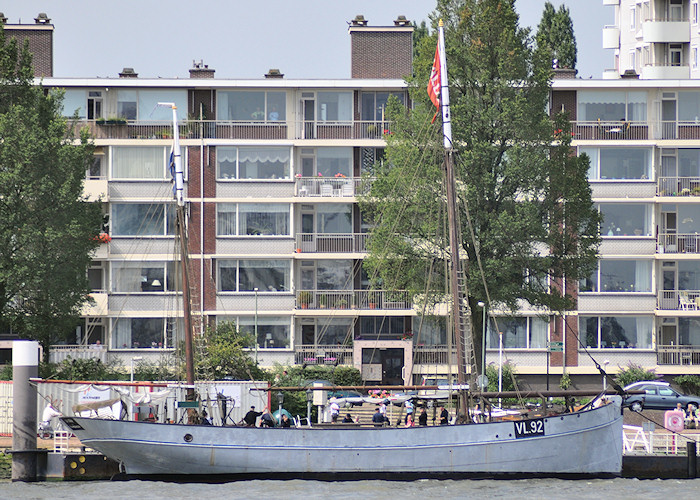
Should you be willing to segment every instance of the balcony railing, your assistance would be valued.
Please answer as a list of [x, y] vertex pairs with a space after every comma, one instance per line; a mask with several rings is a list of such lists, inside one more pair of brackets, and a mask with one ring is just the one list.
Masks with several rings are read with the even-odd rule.
[[363, 290], [302, 290], [297, 292], [297, 309], [352, 309], [408, 310], [412, 309], [412, 300], [407, 291]]
[[679, 197], [696, 196], [700, 196], [700, 177], [659, 177], [657, 183], [657, 195], [660, 196]]
[[353, 350], [352, 346], [333, 345], [303, 345], [295, 347], [295, 364], [300, 365], [304, 364], [331, 365], [353, 365]]
[[[274, 140], [295, 138], [300, 139], [383, 139], [385, 134], [390, 133], [391, 126], [388, 122], [376, 121], [285, 121], [265, 122], [249, 120], [240, 121], [228, 120], [184, 120], [179, 123], [180, 139], [249, 139]], [[69, 120], [78, 128], [87, 127], [93, 136], [99, 139], [168, 139], [172, 137], [172, 123], [167, 121], [158, 121], [90, 120]]]
[[662, 365], [700, 365], [700, 346], [695, 345], [657, 345], [657, 364]]
[[49, 352], [49, 361], [52, 363], [60, 363], [68, 358], [75, 359], [98, 359], [103, 363], [107, 363], [108, 352], [106, 346], [102, 345], [91, 345], [87, 346], [83, 345], [51, 345]]
[[296, 237], [296, 248], [298, 252], [305, 253], [357, 253], [366, 252], [366, 240], [368, 235], [365, 233], [299, 233]]
[[658, 297], [658, 309], [666, 310], [700, 311], [700, 290], [660, 290]]
[[700, 234], [696, 233], [675, 233], [671, 234], [667, 233], [660, 233], [658, 237], [658, 243], [660, 251], [664, 253], [700, 253]]
[[330, 177], [296, 177], [296, 196], [303, 197], [353, 197], [357, 194], [365, 194], [369, 188], [370, 179], [364, 178]]
[[620, 121], [577, 121], [571, 122], [573, 139], [578, 140], [645, 140], [654, 139], [658, 140], [665, 139], [700, 139], [700, 122], [690, 121]]
[[453, 366], [457, 364], [456, 352], [456, 348], [454, 347], [450, 350], [447, 345], [413, 345], [413, 354], [414, 364], [419, 365], [449, 365]]

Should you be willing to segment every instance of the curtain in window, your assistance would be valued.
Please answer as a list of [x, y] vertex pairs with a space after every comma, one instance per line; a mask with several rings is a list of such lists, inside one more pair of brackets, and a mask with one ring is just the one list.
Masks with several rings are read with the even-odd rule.
[[647, 92], [627, 92], [627, 121], [647, 121]]
[[636, 261], [635, 276], [635, 291], [640, 292], [651, 292], [651, 261]]
[[217, 236], [232, 235], [236, 235], [236, 204], [232, 203], [219, 203], [217, 206]]
[[549, 323], [539, 318], [530, 318], [530, 348], [545, 348], [547, 343]]
[[127, 318], [120, 319], [115, 319], [114, 322], [112, 332], [112, 347], [116, 349], [125, 348], [131, 348], [131, 321]]
[[602, 121], [617, 121], [626, 116], [626, 96], [624, 91], [580, 91], [577, 92], [578, 106], [578, 119], [581, 121], [595, 121], [599, 119]]
[[290, 208], [289, 204], [257, 203], [259, 204], [239, 204], [239, 235], [289, 235], [289, 218]]
[[138, 147], [116, 146], [112, 148], [112, 178], [119, 178], [165, 179], [165, 148], [161, 146], [147, 147]]
[[289, 161], [290, 153], [288, 148], [249, 148], [241, 147], [240, 150], [239, 162], [277, 162], [284, 163]]
[[141, 290], [142, 278], [141, 265], [124, 263], [121, 264], [113, 263], [113, 292], [137, 292]]
[[129, 120], [137, 120], [137, 112], [138, 92], [135, 90], [126, 90], [122, 89], [117, 91], [118, 109], [118, 113], [119, 117]]
[[[652, 348], [653, 318], [641, 316], [642, 317], [636, 317], [636, 337], [637, 341], [636, 348], [647, 349]], [[634, 347], [633, 345], [628, 347]]]

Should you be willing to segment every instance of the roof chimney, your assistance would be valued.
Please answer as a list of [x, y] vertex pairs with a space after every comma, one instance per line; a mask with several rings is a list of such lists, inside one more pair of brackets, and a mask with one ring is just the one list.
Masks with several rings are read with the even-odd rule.
[[49, 19], [46, 13], [39, 13], [37, 17], [35, 19], [35, 23], [38, 24], [50, 24], [50, 17]]
[[4, 13], [0, 12], [0, 23], [5, 24], [7, 23], [8, 18], [4, 16]]
[[368, 20], [365, 19], [363, 15], [359, 14], [351, 21], [351, 26], [365, 26], [368, 24]]
[[639, 77], [635, 70], [631, 69], [627, 69], [621, 76], [622, 79], [638, 79]]
[[410, 26], [411, 24], [409, 20], [407, 20], [406, 16], [402, 15], [399, 15], [395, 21], [394, 19], [394, 25], [397, 26]]
[[193, 60], [193, 67], [189, 70], [190, 78], [202, 78], [213, 79], [215, 74], [215, 70], [210, 68], [201, 60], [197, 62]]
[[274, 68], [270, 68], [272, 69], [269, 69], [268, 73], [263, 76], [268, 79], [280, 79], [284, 77], [284, 74], [281, 73], [279, 69]]
[[135, 72], [133, 68], [128, 67], [124, 67], [122, 71], [122, 72], [119, 73], [119, 77], [122, 78], [137, 78], [138, 74]]

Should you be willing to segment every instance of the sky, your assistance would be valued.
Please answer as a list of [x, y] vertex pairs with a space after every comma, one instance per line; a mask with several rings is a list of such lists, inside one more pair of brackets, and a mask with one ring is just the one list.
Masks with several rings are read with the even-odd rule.
[[[45, 12], [54, 24], [54, 77], [116, 77], [124, 67], [131, 67], [143, 78], [187, 78], [194, 61], [200, 61], [216, 70], [216, 78], [260, 78], [271, 68], [278, 68], [288, 78], [350, 78], [350, 38], [347, 32], [348, 22], [358, 14], [363, 14], [371, 26], [391, 25], [399, 14], [420, 23], [435, 7], [435, 0], [204, 0], [197, 2], [189, 0], [0, 0], [0, 10], [8, 19], [8, 24], [32, 23], [39, 12]], [[602, 50], [602, 27], [613, 22], [613, 7], [603, 6], [603, 0], [551, 0], [556, 8], [563, 3], [570, 9], [578, 46], [578, 66], [580, 78], [601, 78], [604, 69], [612, 66], [612, 50]], [[516, 0], [516, 9], [520, 15], [520, 25], [537, 28], [546, 0]]]

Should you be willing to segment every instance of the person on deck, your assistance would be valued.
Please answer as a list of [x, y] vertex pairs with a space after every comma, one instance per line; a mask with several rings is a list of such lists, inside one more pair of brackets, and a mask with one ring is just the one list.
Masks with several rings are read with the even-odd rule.
[[335, 401], [335, 397], [331, 400], [330, 407], [330, 411], [332, 423], [336, 423], [338, 419], [340, 410], [339, 404]]
[[382, 427], [385, 422], [385, 417], [381, 412], [379, 406], [372, 418], [372, 421], [375, 427]]
[[439, 424], [442, 425], [448, 425], [449, 423], [449, 412], [443, 407], [445, 406], [441, 406], [440, 409], [440, 419]]
[[349, 412], [343, 420], [342, 423], [354, 423], [354, 421], [350, 413]]
[[266, 407], [261, 417], [260, 427], [265, 427], [271, 427], [269, 428], [275, 427], [275, 420], [273, 416], [267, 407]]
[[405, 422], [407, 425], [410, 416], [412, 420], [413, 418], [414, 407], [413, 403], [409, 398], [408, 400], [406, 400], [404, 404], [406, 412]]
[[284, 428], [290, 428], [291, 426], [291, 421], [285, 412], [282, 414], [281, 423], [281, 427]]
[[419, 415], [418, 420], [419, 426], [427, 426], [428, 419], [428, 415], [425, 407], [423, 407]]
[[255, 406], [251, 406], [251, 409], [246, 414], [243, 419], [243, 422], [249, 427], [255, 427], [258, 416], [259, 418], [262, 414], [262, 412], [255, 412]]
[[698, 424], [698, 417], [696, 408], [692, 404], [688, 404], [687, 409], [685, 413], [685, 424], [686, 428], [692, 429], [696, 429], [700, 427]]

